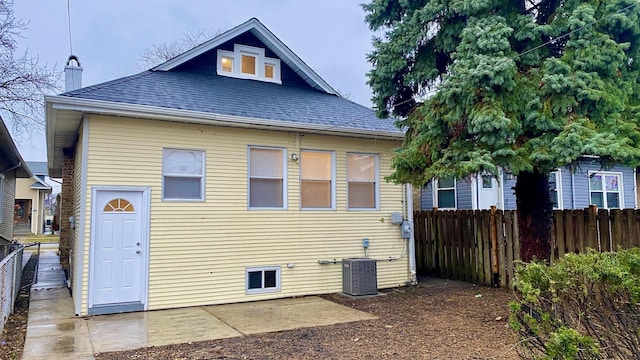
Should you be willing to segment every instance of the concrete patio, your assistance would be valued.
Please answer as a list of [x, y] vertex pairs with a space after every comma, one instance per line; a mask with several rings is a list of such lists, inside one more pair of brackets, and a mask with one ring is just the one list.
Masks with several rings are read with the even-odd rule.
[[33, 359], [93, 359], [95, 353], [134, 349], [138, 348], [217, 339], [309, 327], [322, 326], [348, 322], [376, 319], [373, 315], [346, 307], [314, 296], [298, 298], [212, 306], [204, 306], [133, 313], [84, 317], [75, 316], [71, 297], [64, 283], [65, 279], [55, 251], [44, 251], [40, 256], [38, 276], [38, 282], [32, 286], [27, 331], [23, 356], [24, 360]]

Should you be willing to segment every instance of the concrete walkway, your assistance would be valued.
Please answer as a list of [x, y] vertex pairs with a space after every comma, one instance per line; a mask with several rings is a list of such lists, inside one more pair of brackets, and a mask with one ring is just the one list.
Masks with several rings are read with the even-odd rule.
[[299, 298], [224, 305], [195, 307], [88, 317], [81, 318], [74, 315], [72, 298], [64, 284], [65, 278], [58, 261], [58, 256], [52, 251], [44, 251], [40, 256], [38, 276], [38, 282], [32, 286], [27, 331], [23, 356], [24, 360], [59, 359], [94, 359], [94, 353], [134, 349], [144, 347], [218, 339], [259, 333], [279, 331], [357, 321], [376, 319], [373, 315], [346, 307], [314, 296]]

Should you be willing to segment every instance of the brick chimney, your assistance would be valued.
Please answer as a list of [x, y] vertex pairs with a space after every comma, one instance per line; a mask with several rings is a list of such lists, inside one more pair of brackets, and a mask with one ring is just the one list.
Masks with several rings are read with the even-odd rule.
[[78, 58], [74, 55], [70, 55], [64, 70], [65, 76], [65, 92], [66, 92], [78, 89], [82, 87], [82, 72], [83, 70], [79, 62]]

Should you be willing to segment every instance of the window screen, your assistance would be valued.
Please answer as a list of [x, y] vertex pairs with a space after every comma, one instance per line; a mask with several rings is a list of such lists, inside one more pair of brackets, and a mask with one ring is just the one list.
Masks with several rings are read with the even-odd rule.
[[302, 151], [301, 154], [301, 208], [330, 208], [333, 206], [332, 201], [333, 183], [332, 154], [324, 152]]
[[163, 149], [163, 199], [184, 200], [204, 200], [204, 152], [200, 151], [171, 149]]
[[283, 150], [278, 149], [250, 148], [249, 157], [249, 206], [261, 208], [283, 208], [284, 202], [284, 171]]
[[369, 209], [376, 208], [377, 195], [377, 185], [376, 181], [377, 165], [377, 155], [353, 154], [348, 154], [347, 158], [348, 184], [348, 207], [352, 209]]

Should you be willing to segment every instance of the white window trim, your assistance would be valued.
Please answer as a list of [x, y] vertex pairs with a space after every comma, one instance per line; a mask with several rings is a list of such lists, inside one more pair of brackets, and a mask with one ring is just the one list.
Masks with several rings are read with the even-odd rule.
[[[379, 154], [369, 153], [352, 152], [348, 152], [345, 159], [346, 163], [346, 180], [347, 184], [346, 191], [346, 203], [348, 211], [379, 211], [380, 207], [380, 195], [379, 188], [380, 184], [379, 165]], [[349, 207], [349, 183], [350, 183], [348, 171], [348, 158], [353, 155], [374, 156], [374, 164], [375, 168], [374, 173], [374, 197], [375, 195], [374, 204], [374, 208], [353, 208]], [[361, 181], [353, 181], [356, 182], [363, 182]]]
[[264, 64], [261, 68], [264, 73], [266, 65], [272, 65], [274, 68], [273, 78], [270, 78], [266, 77], [266, 74], [263, 74], [265, 81], [273, 82], [276, 83], [281, 84], [281, 64], [280, 59], [272, 58], [265, 57]]
[[[281, 266], [265, 266], [263, 267], [249, 267], [245, 268], [245, 294], [259, 294], [279, 292], [281, 291]], [[256, 272], [261, 270], [262, 274], [262, 288], [254, 289], [249, 289], [249, 272]], [[264, 271], [276, 271], [276, 287], [264, 288]]]
[[[250, 210], [288, 210], [288, 166], [287, 161], [288, 157], [286, 148], [274, 147], [260, 146], [256, 146], [250, 145], [247, 149], [247, 208]], [[251, 207], [250, 191], [251, 169], [251, 149], [260, 149], [277, 150], [282, 151], [282, 161], [283, 167], [282, 172], [283, 185], [283, 192], [282, 207]]]
[[[335, 151], [316, 150], [308, 149], [301, 149], [300, 153], [304, 152], [327, 153], [331, 155], [331, 207], [325, 208], [313, 208], [315, 207], [306, 208], [302, 206], [302, 193], [300, 193], [300, 209], [306, 211], [310, 210], [313, 211], [325, 211], [336, 210], [336, 155]], [[300, 191], [302, 191], [302, 161], [300, 161]], [[302, 158], [300, 155], [300, 159]]]
[[[440, 189], [439, 186], [439, 179], [435, 178], [434, 177], [433, 184], [433, 201], [434, 207], [436, 207], [440, 210], [456, 210], [458, 205], [457, 192], [457, 179], [454, 178], [454, 184], [453, 188], [444, 188]], [[454, 191], [454, 207], [452, 208], [440, 208], [438, 202], [438, 191], [441, 190], [450, 190], [453, 189]]]
[[[231, 74], [233, 74], [236, 63], [234, 52], [223, 50], [218, 50], [217, 55], [217, 73], [220, 75], [231, 76]], [[222, 61], [223, 57], [227, 57], [232, 59], [232, 68], [231, 72], [227, 72], [223, 70]]]
[[[619, 188], [618, 192], [619, 196], [619, 207], [616, 209], [624, 209], [624, 197], [623, 178], [623, 174], [620, 172], [596, 171], [589, 171], [587, 179], [588, 189], [588, 201], [591, 206], [591, 195], [592, 189], [591, 191], [590, 180], [592, 175], [603, 175], [601, 176], [612, 175], [619, 177]], [[603, 191], [602, 189], [603, 197], [604, 209], [610, 209], [607, 203], [605, 184], [603, 182]], [[599, 192], [601, 191], [595, 190], [593, 190]], [[610, 193], [614, 193], [611, 190]]]
[[[265, 49], [241, 44], [234, 44], [234, 50], [230, 51], [221, 49], [217, 50], [217, 62], [216, 66], [218, 75], [244, 79], [250, 79], [281, 84], [281, 64], [280, 59], [265, 57]], [[242, 55], [252, 56], [256, 58], [256, 75], [242, 73]], [[233, 65], [231, 74], [222, 70], [222, 56], [233, 58]], [[265, 64], [274, 65], [274, 78], [269, 78], [265, 77]]]
[[[189, 149], [175, 148], [172, 147], [168, 148], [162, 148], [162, 187], [161, 191], [162, 201], [173, 202], [205, 202], [206, 200], [205, 188], [206, 178], [206, 151], [198, 149]], [[164, 151], [167, 150], [187, 151], [202, 152], [202, 175], [169, 174], [165, 173], [164, 168]], [[171, 198], [167, 199], [164, 192], [165, 188], [165, 176], [173, 177], [192, 178], [200, 178], [201, 194], [201, 199], [189, 199]]]
[[561, 169], [558, 169], [555, 171], [550, 172], [550, 175], [555, 175], [556, 179], [556, 184], [557, 202], [557, 206], [553, 207], [554, 210], [562, 210], [564, 209], [564, 205], [562, 187], [562, 176]]

